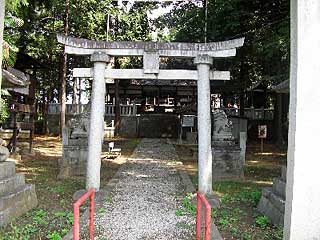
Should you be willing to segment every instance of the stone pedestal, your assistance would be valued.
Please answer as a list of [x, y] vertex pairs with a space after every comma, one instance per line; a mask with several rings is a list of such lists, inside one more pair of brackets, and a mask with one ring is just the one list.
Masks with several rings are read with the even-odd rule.
[[68, 139], [65, 141], [63, 141], [63, 148], [62, 157], [59, 161], [59, 165], [60, 169], [58, 177], [60, 179], [66, 179], [76, 177], [84, 177], [86, 173], [86, 169], [88, 152], [88, 140], [87, 135], [82, 135], [74, 136], [69, 132], [69, 128], [64, 128], [63, 139]]
[[197, 132], [186, 132], [186, 140], [188, 144], [197, 144], [197, 140], [198, 134]]
[[213, 174], [213, 180], [232, 180], [241, 179], [244, 177], [244, 173], [243, 162], [241, 161], [240, 154], [241, 149], [239, 147], [235, 146], [225, 146], [223, 147], [219, 146], [215, 146], [212, 148], [213, 160], [212, 164]]
[[215, 110], [213, 113], [213, 122], [214, 120], [212, 143], [213, 149], [212, 147], [213, 160], [212, 164], [213, 174], [213, 180], [229, 180], [242, 179], [244, 176], [244, 162], [241, 156], [241, 148], [235, 144], [235, 140], [232, 134], [232, 128], [233, 124], [227, 117], [227, 116], [223, 110]]
[[281, 177], [277, 178], [275, 178], [273, 182], [273, 186], [268, 188], [264, 188], [262, 191], [262, 196], [259, 202], [258, 207], [258, 211], [262, 214], [268, 217], [274, 225], [281, 226], [285, 225], [284, 224], [285, 205], [286, 193], [286, 172], [287, 170], [285, 166], [282, 167], [282, 172]]
[[16, 174], [15, 169], [15, 163], [10, 161], [0, 162], [0, 226], [3, 226], [10, 222], [14, 219], [24, 214], [28, 211], [37, 206], [37, 198], [35, 190], [35, 186], [30, 184], [25, 184], [25, 178], [23, 174]]

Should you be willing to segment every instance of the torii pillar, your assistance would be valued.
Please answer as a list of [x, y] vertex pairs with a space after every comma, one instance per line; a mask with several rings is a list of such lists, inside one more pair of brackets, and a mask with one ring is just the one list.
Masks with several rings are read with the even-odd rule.
[[211, 136], [211, 120], [210, 97], [210, 67], [213, 63], [213, 59], [208, 55], [198, 55], [194, 61], [197, 66], [198, 73], [197, 90], [198, 102], [197, 100], [198, 116], [198, 165], [199, 163], [198, 172], [198, 184], [200, 192], [206, 195], [212, 195], [212, 159]]
[[86, 186], [87, 189], [93, 188], [99, 191], [100, 185], [100, 177], [101, 159], [102, 143], [104, 135], [104, 125], [105, 103], [106, 86], [105, 79], [105, 70], [107, 65], [110, 61], [110, 57], [103, 52], [96, 52], [91, 55], [91, 60], [94, 64], [93, 71], [93, 83], [92, 88], [91, 107], [90, 122], [88, 142], [88, 159], [87, 163]]
[[319, 120], [320, 92], [320, 83], [319, 79], [320, 73], [320, 0], [291, 0], [291, 60], [290, 83], [290, 99], [289, 122], [288, 148], [287, 181], [284, 232], [284, 240], [320, 240], [320, 165], [319, 150], [320, 128]]

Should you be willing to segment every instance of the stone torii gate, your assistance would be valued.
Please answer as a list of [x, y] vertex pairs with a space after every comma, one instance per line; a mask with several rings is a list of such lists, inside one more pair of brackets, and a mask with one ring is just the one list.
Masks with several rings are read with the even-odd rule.
[[[222, 58], [236, 56], [236, 49], [244, 45], [244, 38], [221, 42], [205, 43], [170, 43], [148, 42], [101, 42], [75, 38], [58, 35], [58, 41], [65, 45], [65, 50], [67, 54], [84, 55], [90, 55], [94, 65], [93, 68], [75, 68], [73, 72], [73, 77], [82, 77], [93, 78], [93, 85], [92, 89], [90, 125], [88, 144], [88, 156], [87, 165], [86, 188], [94, 188], [99, 190], [100, 186], [101, 151], [102, 147], [105, 96], [106, 92], [106, 79], [148, 79], [171, 80], [197, 80], [198, 104], [198, 135], [199, 191], [207, 195], [212, 194], [212, 161], [211, 138], [211, 120], [210, 97], [210, 80], [230, 80], [230, 72], [226, 71], [213, 71], [209, 69], [213, 62], [213, 58]], [[197, 70], [159, 70], [159, 57], [168, 57], [193, 58], [194, 62], [197, 66]], [[110, 62], [112, 56], [143, 56], [143, 69], [111, 69], [107, 66]]]

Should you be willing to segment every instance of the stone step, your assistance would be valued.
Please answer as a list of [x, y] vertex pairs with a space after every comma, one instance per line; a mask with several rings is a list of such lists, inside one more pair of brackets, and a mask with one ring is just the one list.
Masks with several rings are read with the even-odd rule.
[[19, 173], [10, 177], [3, 179], [0, 180], [0, 197], [5, 195], [13, 191], [19, 187], [24, 185], [25, 183], [25, 178], [24, 174]]
[[15, 175], [15, 162], [11, 161], [3, 161], [5, 162], [0, 162], [0, 179], [5, 179], [7, 178]]
[[22, 215], [33, 208], [37, 206], [38, 203], [35, 190], [35, 186], [33, 185], [24, 185], [19, 187], [14, 191], [10, 193], [5, 196], [0, 197], [0, 226], [3, 226], [13, 220], [13, 219]]
[[273, 192], [271, 188], [264, 188], [262, 191], [262, 196], [259, 202], [258, 207], [258, 211], [262, 214], [268, 217], [274, 225], [283, 226], [284, 222], [285, 202], [285, 200], [278, 195]]
[[280, 196], [281, 198], [286, 199], [286, 182], [281, 178], [275, 178], [273, 182], [273, 184], [272, 188], [273, 192]]

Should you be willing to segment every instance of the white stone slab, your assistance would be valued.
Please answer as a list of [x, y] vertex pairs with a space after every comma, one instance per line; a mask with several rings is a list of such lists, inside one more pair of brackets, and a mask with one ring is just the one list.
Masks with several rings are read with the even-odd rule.
[[145, 51], [143, 57], [143, 65], [144, 73], [146, 74], [155, 73], [153, 74], [158, 74], [159, 72], [159, 53], [156, 51]]

